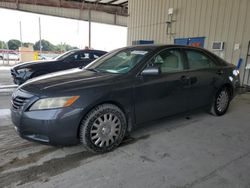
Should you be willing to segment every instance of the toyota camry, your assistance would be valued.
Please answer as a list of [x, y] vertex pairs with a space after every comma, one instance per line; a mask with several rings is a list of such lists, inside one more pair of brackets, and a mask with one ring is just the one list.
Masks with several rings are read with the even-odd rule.
[[210, 113], [219, 116], [223, 115], [227, 110], [231, 101], [235, 95], [239, 84], [239, 73], [235, 66], [226, 62], [212, 53], [204, 49], [192, 47], [172, 45], [148, 45], [127, 47], [113, 51], [103, 56], [82, 69], [76, 69], [50, 74], [32, 79], [19, 87], [13, 94], [12, 99], [11, 116], [17, 133], [23, 138], [34, 141], [55, 145], [68, 145], [80, 143], [88, 149], [95, 152], [105, 152], [110, 151], [119, 146], [125, 135], [132, 131], [135, 127], [149, 121], [199, 108], [209, 109]]

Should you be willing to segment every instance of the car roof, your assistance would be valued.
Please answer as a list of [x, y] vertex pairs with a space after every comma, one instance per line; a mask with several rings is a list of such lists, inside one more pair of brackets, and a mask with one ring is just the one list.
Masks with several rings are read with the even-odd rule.
[[174, 48], [191, 49], [198, 50], [202, 51], [206, 53], [216, 55], [214, 54], [210, 51], [206, 49], [201, 47], [197, 47], [185, 45], [166, 44], [149, 44], [147, 45], [134, 45], [122, 48], [123, 49], [129, 49], [146, 50], [159, 51], [159, 50], [167, 48]]
[[75, 49], [70, 51], [79, 52], [94, 52], [107, 53], [107, 52], [102, 50], [88, 49]]
[[143, 48], [146, 49], [154, 49], [169, 48], [174, 48], [172, 47], [179, 48], [183, 48], [196, 49], [200, 49], [204, 50], [204, 48], [190, 46], [184, 45], [168, 44], [150, 44], [146, 45], [138, 45], [128, 46], [128, 48], [143, 49]]

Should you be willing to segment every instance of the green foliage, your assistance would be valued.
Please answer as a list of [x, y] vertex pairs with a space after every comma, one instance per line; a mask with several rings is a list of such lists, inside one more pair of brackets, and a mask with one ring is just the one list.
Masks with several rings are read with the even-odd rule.
[[55, 50], [58, 51], [67, 51], [75, 49], [79, 49], [77, 47], [73, 47], [65, 43], [63, 43], [56, 45], [56, 46]]
[[0, 41], [0, 49], [7, 49], [7, 46], [5, 42], [4, 41]]
[[24, 48], [25, 47], [29, 47], [30, 45], [34, 46], [34, 44], [29, 42], [27, 42], [23, 43]]
[[[59, 45], [54, 45], [48, 41], [46, 40], [41, 40], [42, 47], [42, 51], [68, 51], [74, 49], [78, 49], [77, 47], [73, 47], [65, 43], [57, 44]], [[0, 41], [0, 49], [7, 49], [7, 45], [8, 44], [9, 49], [12, 50], [18, 50], [19, 47], [21, 47], [21, 42], [18, 40], [14, 39], [7, 41], [7, 44], [4, 42], [5, 41]], [[39, 51], [40, 49], [40, 43], [38, 40], [35, 44], [28, 42], [24, 42], [23, 45], [25, 47], [29, 47], [29, 45], [33, 45], [34, 50]]]
[[15, 39], [12, 39], [8, 41], [8, 48], [11, 50], [19, 50], [17, 49], [21, 46], [21, 42], [20, 41]]
[[[55, 46], [48, 41], [43, 39], [41, 40], [42, 50], [43, 51], [54, 51], [55, 50]], [[40, 41], [37, 41], [34, 45], [34, 50], [35, 50], [39, 51], [40, 49]]]

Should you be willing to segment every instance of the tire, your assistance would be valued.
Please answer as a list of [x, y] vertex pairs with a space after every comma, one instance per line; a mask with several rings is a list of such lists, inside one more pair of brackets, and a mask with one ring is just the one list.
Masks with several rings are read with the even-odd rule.
[[80, 138], [80, 142], [90, 151], [97, 153], [103, 153], [111, 151], [118, 147], [122, 141], [126, 133], [127, 128], [127, 124], [126, 119], [124, 114], [120, 108], [112, 104], [104, 104], [96, 107], [89, 112], [81, 122], [79, 134]]
[[224, 115], [227, 111], [230, 103], [230, 94], [229, 90], [225, 87], [223, 88], [221, 88], [216, 94], [213, 101], [211, 106], [210, 113], [216, 116], [220, 116]]

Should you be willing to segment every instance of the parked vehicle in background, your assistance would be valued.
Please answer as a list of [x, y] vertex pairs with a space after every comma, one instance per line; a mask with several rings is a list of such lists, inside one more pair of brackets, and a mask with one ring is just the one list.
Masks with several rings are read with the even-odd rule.
[[19, 54], [13, 51], [9, 51], [5, 50], [5, 51], [0, 52], [0, 60], [10, 60], [19, 61]]
[[172, 45], [160, 46], [140, 46], [128, 47], [114, 51], [105, 55], [83, 69], [76, 69], [43, 76], [33, 79], [22, 85], [13, 93], [12, 100], [11, 114], [12, 120], [19, 135], [25, 139], [58, 145], [67, 145], [81, 142], [87, 149], [96, 152], [105, 152], [113, 150], [121, 143], [125, 135], [137, 125], [153, 120], [202, 107], [209, 109], [212, 114], [220, 116], [226, 112], [239, 86], [239, 72], [235, 66], [227, 63], [215, 55], [204, 49], [192, 47]]
[[11, 74], [13, 78], [14, 83], [19, 85], [23, 83], [27, 80], [35, 77], [54, 72], [69, 69], [81, 67], [84, 67], [94, 60], [98, 58], [107, 53], [108, 52], [97, 50], [72, 50], [60, 55], [54, 59], [52, 60], [48, 60], [28, 62], [23, 63], [13, 66], [11, 70]]
[[46, 57], [44, 55], [38, 54], [38, 60], [46, 60]]

